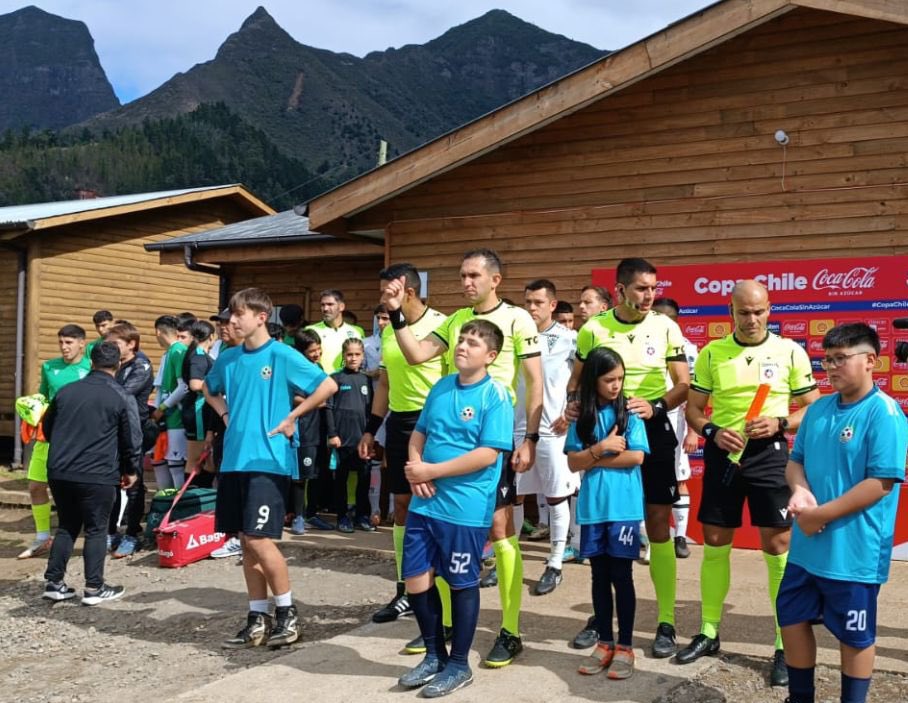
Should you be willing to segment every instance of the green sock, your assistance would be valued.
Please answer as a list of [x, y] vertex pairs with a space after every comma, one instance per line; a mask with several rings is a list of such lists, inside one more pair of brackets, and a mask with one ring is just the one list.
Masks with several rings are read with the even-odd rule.
[[397, 581], [402, 581], [402, 564], [403, 548], [405, 533], [405, 526], [394, 524], [392, 530], [392, 536], [395, 554]]
[[676, 579], [677, 563], [673, 539], [661, 543], [651, 542], [650, 564], [649, 568], [652, 581], [654, 585], [658, 610], [658, 622], [674, 625], [676, 593]]
[[775, 649], [783, 649], [780, 627], [777, 620], [776, 601], [786, 566], [788, 557], [787, 551], [780, 555], [773, 555], [763, 552], [763, 556], [768, 568], [768, 582], [770, 599], [775, 623]]
[[492, 546], [496, 557], [496, 565], [502, 610], [502, 628], [514, 635], [519, 635], [519, 620], [523, 582], [523, 573], [522, 558], [517, 537], [514, 536], [494, 542]]
[[436, 587], [438, 591], [442, 607], [442, 621], [444, 626], [450, 628], [453, 626], [451, 602], [451, 592], [449, 584], [441, 577], [436, 576], [435, 581]]
[[51, 511], [51, 504], [48, 502], [41, 504], [33, 504], [31, 507], [37, 535], [39, 539], [47, 539], [50, 535]]
[[347, 485], [347, 505], [356, 505], [356, 491], [358, 483], [358, 474], [352, 472], [348, 474]]
[[701, 633], [713, 639], [717, 637], [724, 601], [728, 593], [730, 585], [730, 556], [732, 544], [716, 547], [704, 545], [704, 554], [701, 569], [700, 583], [701, 587], [702, 615]]

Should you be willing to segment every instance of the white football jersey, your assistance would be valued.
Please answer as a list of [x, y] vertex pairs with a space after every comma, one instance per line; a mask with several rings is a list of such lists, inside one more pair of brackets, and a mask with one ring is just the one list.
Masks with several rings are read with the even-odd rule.
[[[565, 407], [567, 385], [571, 376], [576, 350], [577, 333], [555, 322], [539, 335], [539, 340], [542, 358], [544, 388], [543, 409], [539, 432], [543, 436], [554, 436], [551, 427], [552, 423], [560, 417]], [[517, 403], [515, 409], [515, 438], [522, 438], [526, 431], [526, 387], [522, 372], [519, 376], [517, 392]]]

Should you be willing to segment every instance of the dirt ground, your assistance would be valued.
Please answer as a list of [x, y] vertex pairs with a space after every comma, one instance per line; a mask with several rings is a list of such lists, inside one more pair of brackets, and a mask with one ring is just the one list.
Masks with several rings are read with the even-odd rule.
[[[207, 560], [179, 570], [159, 569], [155, 555], [144, 551], [129, 559], [108, 561], [106, 580], [127, 587], [127, 597], [103, 607], [85, 608], [76, 600], [52, 605], [40, 598], [45, 560], [16, 561], [15, 555], [31, 536], [31, 514], [23, 509], [0, 508], [0, 680], [0, 700], [21, 703], [120, 703], [124, 700], [166, 700], [248, 668], [263, 665], [285, 655], [287, 650], [223, 651], [219, 642], [240, 628], [246, 608], [241, 570], [235, 559]], [[385, 603], [392, 591], [393, 565], [386, 548], [372, 552], [333, 548], [339, 537], [333, 534], [305, 540], [284, 541], [303, 624], [304, 642], [311, 643], [349, 632], [367, 621], [378, 604]], [[732, 652], [723, 655], [698, 675], [665, 691], [652, 703], [782, 702], [786, 693], [766, 686], [766, 657]], [[908, 701], [908, 677], [898, 673], [880, 673], [875, 677], [870, 699], [880, 703]], [[569, 591], [566, 586], [551, 597], [571, 598], [563, 607], [581, 615], [589, 609], [588, 590], [585, 567], [572, 566], [576, 589]], [[838, 701], [839, 670], [821, 666], [818, 670], [818, 701]], [[644, 592], [648, 579], [643, 568], [637, 571], [640, 620], [649, 620], [650, 605]], [[83, 581], [79, 550], [70, 565], [68, 583], [80, 589]], [[527, 582], [540, 570], [535, 545], [527, 547]], [[375, 683], [365, 676], [357, 695], [367, 695]], [[568, 619], [559, 635], [568, 640], [576, 624]], [[647, 646], [646, 632], [638, 627], [638, 647]], [[386, 536], [359, 536], [358, 544], [370, 539], [387, 541]], [[542, 601], [525, 595], [525, 608]], [[457, 700], [473, 700], [470, 690]], [[546, 596], [546, 607], [557, 605]], [[336, 700], [350, 699], [349, 691]], [[529, 631], [526, 640], [540, 634]], [[900, 651], [889, 656], [905, 657]]]

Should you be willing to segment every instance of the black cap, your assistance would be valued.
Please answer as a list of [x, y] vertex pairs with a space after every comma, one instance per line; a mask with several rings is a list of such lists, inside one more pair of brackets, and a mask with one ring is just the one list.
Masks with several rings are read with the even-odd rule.
[[231, 315], [229, 308], [226, 308], [219, 313], [211, 316], [209, 319], [214, 322], [229, 322]]

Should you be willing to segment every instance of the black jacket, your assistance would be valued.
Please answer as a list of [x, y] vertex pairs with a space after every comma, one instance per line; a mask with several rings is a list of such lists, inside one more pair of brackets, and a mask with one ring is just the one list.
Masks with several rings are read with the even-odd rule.
[[364, 432], [367, 421], [371, 413], [372, 395], [370, 379], [361, 372], [352, 373], [344, 369], [331, 375], [338, 385], [338, 392], [327, 400], [325, 416], [326, 434], [328, 438], [336, 436], [340, 437], [343, 447], [356, 447]]
[[115, 379], [127, 393], [135, 398], [140, 422], [144, 424], [150, 416], [148, 401], [153, 389], [154, 377], [152, 366], [149, 360], [143, 354], [122, 365], [116, 372]]
[[110, 374], [101, 371], [92, 371], [88, 376], [61, 389], [51, 403], [43, 418], [44, 432], [49, 443], [48, 479], [107, 485], [118, 485], [122, 474], [134, 475], [141, 470], [141, 448], [142, 436], [135, 399], [126, 393]]

